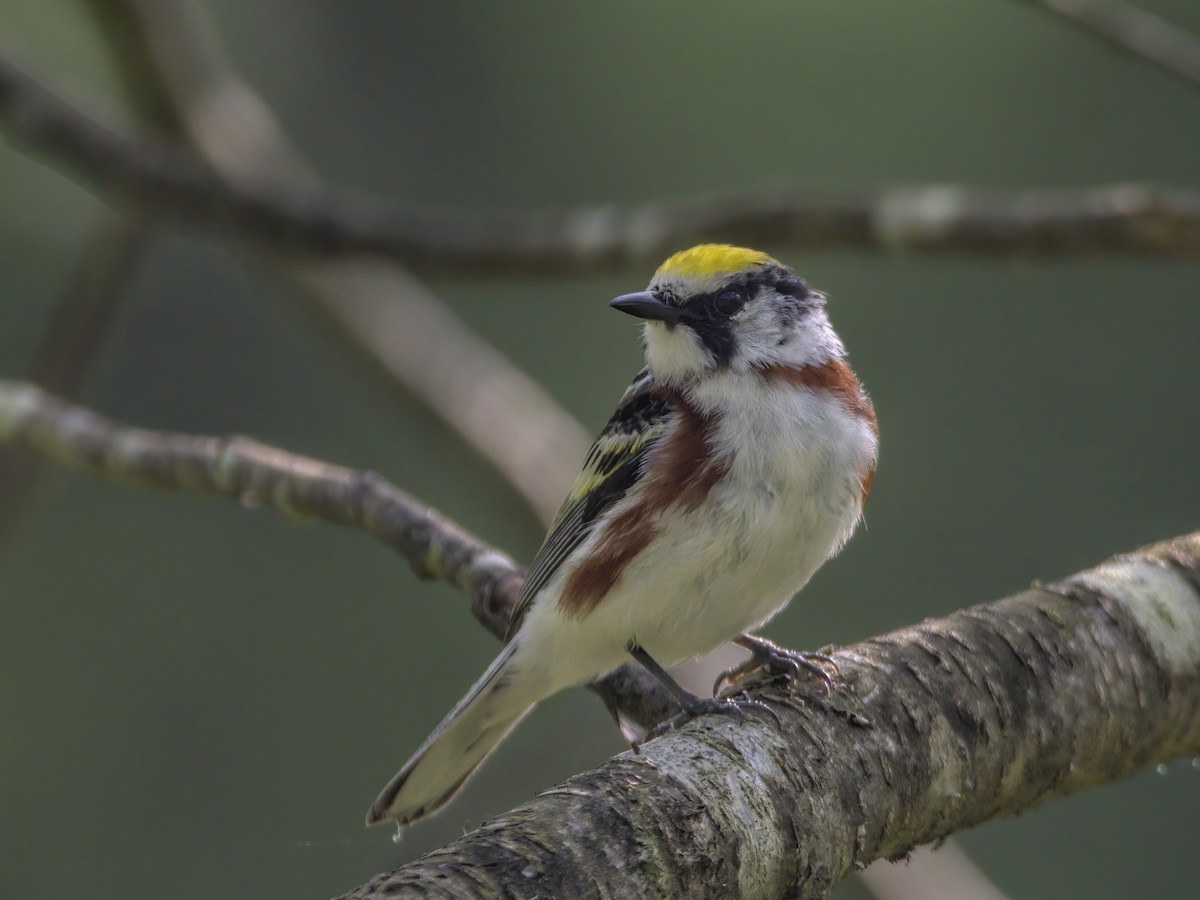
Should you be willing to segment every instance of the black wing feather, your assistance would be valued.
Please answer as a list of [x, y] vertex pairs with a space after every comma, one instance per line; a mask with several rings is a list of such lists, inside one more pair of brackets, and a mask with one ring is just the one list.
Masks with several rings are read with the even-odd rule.
[[623, 497], [642, 475], [644, 458], [664, 429], [672, 416], [672, 407], [664, 397], [653, 391], [653, 382], [648, 368], [644, 368], [634, 379], [609, 421], [599, 434], [586, 457], [581, 471], [555, 519], [542, 546], [531, 565], [508, 630], [509, 637], [515, 633], [534, 598], [549, 581], [565, 559], [585, 540], [604, 513]]

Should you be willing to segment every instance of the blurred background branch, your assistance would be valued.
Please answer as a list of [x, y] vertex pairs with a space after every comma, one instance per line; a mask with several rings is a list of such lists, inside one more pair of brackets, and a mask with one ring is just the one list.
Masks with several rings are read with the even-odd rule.
[[[572, 477], [587, 435], [542, 388], [478, 336], [487, 333], [597, 425], [635, 365], [631, 326], [593, 326], [590, 309], [686, 242], [710, 238], [765, 244], [837, 296], [837, 315], [885, 420], [885, 468], [865, 532], [777, 628], [791, 645], [860, 637], [965, 590], [986, 593], [1194, 522], [1193, 277], [1200, 232], [1189, 117], [1149, 67], [1125, 66], [1013, 4], [984, 5], [934, 24], [879, 3], [869, 18], [831, 6], [764, 10], [755, 30], [724, 3], [679, 16], [625, 3], [600, 11], [458, 12], [288, 0], [206, 5], [175, 0], [17, 1], [4, 34], [56, 89], [0, 61], [0, 122], [15, 147], [78, 180], [122, 217], [79, 235], [74, 210], [108, 213], [13, 152], [5, 156], [4, 187], [22, 187], [4, 222], [10, 299], [0, 336], [23, 362], [47, 281], [67, 304], [83, 284], [110, 300], [89, 324], [68, 312], [50, 317], [38, 360], [84, 336], [78, 360], [36, 368], [45, 385], [125, 418], [220, 434], [249, 428], [329, 458], [367, 459], [524, 557], [537, 537], [511, 497], [406, 400], [413, 395], [471, 444], [544, 520]], [[262, 874], [244, 850], [358, 816], [358, 797], [428, 730], [419, 717], [457, 699], [460, 653], [494, 651], [445, 604], [396, 603], [395, 570], [334, 532], [288, 534], [198, 503], [165, 518], [153, 494], [108, 492], [65, 477], [6, 559], [0, 709], [13, 725], [0, 747], [31, 770], [14, 791], [12, 834], [50, 848], [74, 839], [74, 868], [20, 861], [17, 884], [87, 872], [130, 886], [110, 843], [84, 840], [97, 811], [117, 810], [110, 833], [162, 838], [171, 889], [208, 897]], [[406, 857], [438, 845], [475, 820], [567, 773], [590, 767], [615, 739], [597, 711], [567, 700], [543, 710], [456, 811], [405, 842]], [[963, 840], [1020, 897], [1053, 886], [1052, 865], [1098, 896], [1158, 865], [1151, 854], [1103, 869], [1120, 828], [1095, 829], [1086, 849], [1054, 843], [1056, 815], [1095, 820], [1079, 802], [1023, 819], [1024, 857], [1055, 857], [1014, 870], [995, 831]], [[339, 859], [309, 843], [271, 872], [308, 890], [393, 864], [386, 842], [353, 836]], [[1120, 809], [1105, 821], [1127, 823], [1144, 797], [1143, 840], [1170, 847], [1171, 808], [1186, 792], [1152, 778], [1084, 801]], [[83, 29], [115, 70], [116, 85], [71, 41], [26, 40], [28, 22], [47, 22], [56, 35], [77, 5], [94, 15]], [[150, 299], [99, 376], [84, 384], [134, 286]], [[263, 286], [279, 278], [321, 352], [298, 341]], [[29, 479], [0, 470], [0, 528], [16, 519]], [[272, 276], [249, 289], [190, 230]], [[338, 389], [340, 372], [371, 378], [388, 393], [381, 411], [370, 391]], [[504, 609], [475, 595], [475, 613], [494, 633]], [[882, 891], [903, 891], [909, 869], [884, 865]], [[642, 684], [612, 683], [606, 700], [641, 696]], [[54, 279], [74, 252], [82, 256], [65, 290]], [[949, 891], [987, 895], [984, 879], [970, 877]], [[302, 160], [279, 123], [284, 120], [317, 165]], [[621, 275], [554, 281], [550, 272]], [[982, 540], [1004, 540], [1005, 552], [979, 554]], [[1066, 263], [1049, 267], [1008, 264], [1027, 257]], [[113, 772], [130, 758], [136, 782]]]
[[1006, 900], [1007, 895], [998, 889], [962, 849], [957, 841], [951, 837], [935, 846], [922, 846], [915, 849], [902, 860], [894, 862], [884, 859], [877, 860], [859, 873], [859, 877], [876, 896], [890, 900]]
[[[351, 364], [367, 368], [390, 388], [410, 392], [452, 427], [508, 480], [543, 522], [551, 520], [590, 442], [589, 434], [537, 383], [474, 333], [425, 285], [396, 263], [361, 258], [315, 259], [265, 250], [257, 260], [291, 285], [306, 311], [343, 338]], [[158, 120], [174, 124], [164, 132], [188, 143], [215, 174], [215, 180], [237, 193], [237, 185], [268, 184], [283, 195], [320, 195], [324, 192], [311, 169], [287, 139], [271, 110], [239, 77], [227, 59], [201, 6], [188, 0], [86, 0], [110, 41], [128, 92], [152, 115], [156, 109], [169, 111]]]
[[[277, 250], [376, 254], [412, 265], [447, 267], [462, 272], [586, 271], [657, 259], [671, 248], [714, 237], [753, 245], [779, 241], [810, 248], [840, 248], [888, 252], [1062, 256], [1112, 254], [1195, 257], [1200, 254], [1200, 192], [1182, 187], [1140, 184], [998, 192], [947, 185], [922, 186], [840, 194], [780, 186], [696, 199], [536, 213], [476, 213], [420, 212], [335, 193], [307, 184], [289, 184], [267, 175], [254, 151], [227, 157], [238, 168], [234, 179], [217, 176], [191, 155], [163, 141], [130, 138], [59, 97], [12, 62], [0, 56], [0, 115], [13, 140], [103, 194], [117, 190], [135, 195], [158, 214], [197, 227], [255, 237]], [[212, 96], [204, 94], [203, 121], [215, 113]], [[222, 159], [209, 150], [207, 162], [220, 168]]]
[[1027, 0], [1065, 19], [1122, 51], [1151, 63], [1175, 75], [1195, 89], [1200, 89], [1200, 38], [1151, 12], [1120, 0]]
[[[39, 343], [35, 346], [27, 373], [29, 380], [67, 398], [77, 396], [97, 359], [129, 296], [128, 283], [144, 252], [151, 228], [149, 219], [134, 209], [124, 209], [115, 218], [107, 213], [95, 227], [81, 258], [59, 298]], [[38, 456], [12, 449], [0, 450], [0, 549], [13, 526], [20, 522], [39, 481], [43, 462]]]

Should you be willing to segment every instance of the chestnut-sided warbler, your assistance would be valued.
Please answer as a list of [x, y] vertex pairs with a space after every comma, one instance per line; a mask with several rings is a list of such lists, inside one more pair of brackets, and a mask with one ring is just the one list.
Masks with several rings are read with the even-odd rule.
[[539, 700], [636, 659], [663, 681], [684, 708], [679, 719], [714, 711], [740, 712], [754, 700], [693, 696], [674, 683], [664, 669], [732, 640], [753, 653], [738, 674], [763, 664], [794, 672], [815, 666], [812, 655], [788, 651], [747, 633], [771, 619], [851, 535], [860, 519], [876, 466], [878, 431], [872, 404], [847, 363], [844, 346], [827, 319], [824, 296], [767, 254], [725, 245], [701, 245], [671, 256], [656, 272], [647, 290], [615, 298], [610, 306], [643, 319], [646, 361], [587, 455], [580, 473], [529, 570], [506, 646], [484, 674], [373, 802], [367, 824], [393, 820], [402, 827], [437, 811], [455, 795], [493, 749]]

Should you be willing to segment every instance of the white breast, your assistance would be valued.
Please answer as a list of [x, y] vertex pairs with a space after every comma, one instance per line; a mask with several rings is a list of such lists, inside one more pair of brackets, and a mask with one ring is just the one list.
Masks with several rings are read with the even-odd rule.
[[695, 400], [721, 414], [715, 438], [718, 451], [730, 459], [730, 470], [694, 512], [672, 507], [661, 520], [656, 539], [627, 566], [616, 585], [590, 613], [577, 618], [564, 617], [557, 609], [557, 597], [565, 572], [559, 574], [538, 599], [522, 629], [521, 640], [528, 639], [530, 663], [544, 670], [550, 681], [563, 685], [584, 681], [627, 660], [626, 644], [634, 640], [665, 666], [702, 653], [769, 620], [849, 538], [861, 514], [861, 479], [876, 457], [876, 435], [865, 421], [850, 414], [836, 397], [793, 387], [771, 386], [755, 375], [733, 374], [709, 380]]

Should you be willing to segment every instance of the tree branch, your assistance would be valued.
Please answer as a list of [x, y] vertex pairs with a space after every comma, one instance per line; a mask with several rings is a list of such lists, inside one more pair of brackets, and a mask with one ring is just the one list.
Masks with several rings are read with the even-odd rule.
[[405, 557], [418, 577], [442, 579], [475, 597], [487, 612], [483, 622], [491, 631], [504, 633], [503, 608], [513, 603], [524, 573], [512, 560], [371, 472], [360, 472], [288, 453], [245, 437], [222, 438], [153, 431], [119, 425], [91, 411], [56, 398], [31, 384], [0, 380], [0, 441], [44, 455], [61, 463], [108, 479], [161, 489], [218, 494], [236, 499], [250, 509], [266, 504], [297, 519], [317, 518], [369, 532]]
[[329, 318], [336, 331], [350, 340], [358, 355], [367, 357], [387, 378], [392, 390], [403, 389], [420, 400], [508, 481], [545, 526], [550, 523], [574, 479], [590, 445], [590, 435], [541, 385], [465, 324], [425, 284], [388, 261], [365, 258], [320, 259], [268, 258], [268, 262], [295, 286], [314, 297], [318, 315]]
[[932, 847], [924, 846], [915, 849], [904, 857], [904, 865], [898, 866], [883, 857], [859, 872], [859, 879], [881, 900], [930, 900], [934, 898], [952, 898], [956, 900], [1008, 900], [1005, 894], [968, 857], [954, 838], [948, 838]]
[[[860, 863], [897, 854], [989, 818], [1013, 813], [1058, 795], [1124, 776], [1142, 767], [1200, 747], [1200, 532], [1111, 561], [1072, 579], [839, 650], [844, 689], [829, 700], [759, 683], [754, 695], [772, 705], [782, 721], [711, 717], [563, 785], [427, 858], [366, 884], [350, 897], [419, 895], [435, 885], [459, 897], [502, 885], [513, 896], [621, 893], [689, 896], [727, 893], [735, 882], [745, 895], [817, 897]], [[26, 384], [0, 381], [0, 439], [102, 476], [167, 489], [214, 493], [366, 530], [402, 553], [420, 576], [443, 579], [475, 597], [472, 613], [494, 633], [502, 632], [523, 577], [513, 561], [378, 477], [286, 453], [245, 438], [198, 437], [123, 427]], [[671, 709], [669, 703], [628, 666], [593, 687], [627, 717], [651, 724]]]
[[1093, 0], [1029, 0], [1035, 4], [1072, 22], [1115, 47], [1155, 65], [1184, 80], [1194, 89], [1200, 89], [1200, 39], [1185, 30], [1150, 12], [1120, 1], [1097, 2]]
[[[61, 400], [28, 383], [0, 380], [0, 444], [10, 444], [106, 479], [159, 489], [223, 495], [240, 501], [247, 509], [268, 505], [298, 520], [318, 519], [368, 532], [402, 555], [418, 577], [445, 581], [473, 598], [471, 613], [490, 633], [503, 640], [524, 579], [524, 571], [511, 558], [374, 473], [358, 471], [295, 454], [243, 437], [214, 437], [155, 431], [120, 425], [88, 409]], [[673, 702], [657, 682], [636, 665], [625, 666], [590, 685], [612, 713], [647, 728], [673, 713]]]
[[139, 198], [150, 210], [193, 226], [255, 237], [280, 250], [378, 254], [412, 264], [497, 273], [593, 270], [656, 259], [682, 244], [707, 238], [755, 243], [786, 241], [807, 246], [891, 252], [1043, 255], [1118, 254], [1191, 257], [1200, 254], [1200, 191], [1152, 185], [1118, 185], [1085, 189], [1025, 190], [1006, 194], [948, 186], [913, 187], [873, 193], [824, 194], [787, 187], [763, 188], [743, 193], [623, 207], [609, 206], [551, 212], [467, 214], [399, 208], [316, 188], [283, 188], [263, 178], [229, 183], [173, 144], [123, 135], [53, 94], [8, 60], [0, 56], [0, 119], [16, 144], [44, 156], [95, 191]]
[[[500, 471], [545, 524], [552, 519], [590, 443], [590, 435], [537, 383], [466, 326], [426, 285], [392, 261], [355, 257], [306, 259], [279, 253], [259, 253], [257, 259], [294, 287], [298, 306], [319, 321], [323, 335], [342, 339], [352, 361], [382, 378], [387, 388], [415, 395]], [[188, 0], [86, 0], [120, 61], [126, 87], [146, 116], [189, 144], [228, 184], [252, 184], [267, 177], [282, 192], [321, 190], [318, 180], [287, 137], [267, 104], [241, 79], [224, 54], [202, 7]]]
[[[96, 228], [76, 268], [72, 273], [40, 340], [34, 349], [28, 371], [28, 378], [50, 391], [68, 396], [77, 395], [123, 308], [127, 295], [126, 287], [144, 253], [150, 229], [145, 217], [135, 209], [128, 209], [118, 220], [110, 221], [108, 215]], [[0, 453], [0, 549], [25, 512], [38, 484], [42, 466], [40, 458], [15, 450]]]
[[832, 653], [853, 696], [798, 696], [772, 684], [757, 683], [751, 695], [772, 705], [782, 725], [758, 715], [739, 721], [714, 715], [564, 783], [441, 849], [351, 891], [345, 898], [582, 896], [591, 897], [731, 896], [820, 898], [855, 868], [877, 858], [898, 858], [914, 847], [993, 818], [1012, 815], [1056, 797], [1124, 777], [1143, 767], [1200, 749], [1200, 531], [1113, 560], [1063, 581], [840, 649]]

